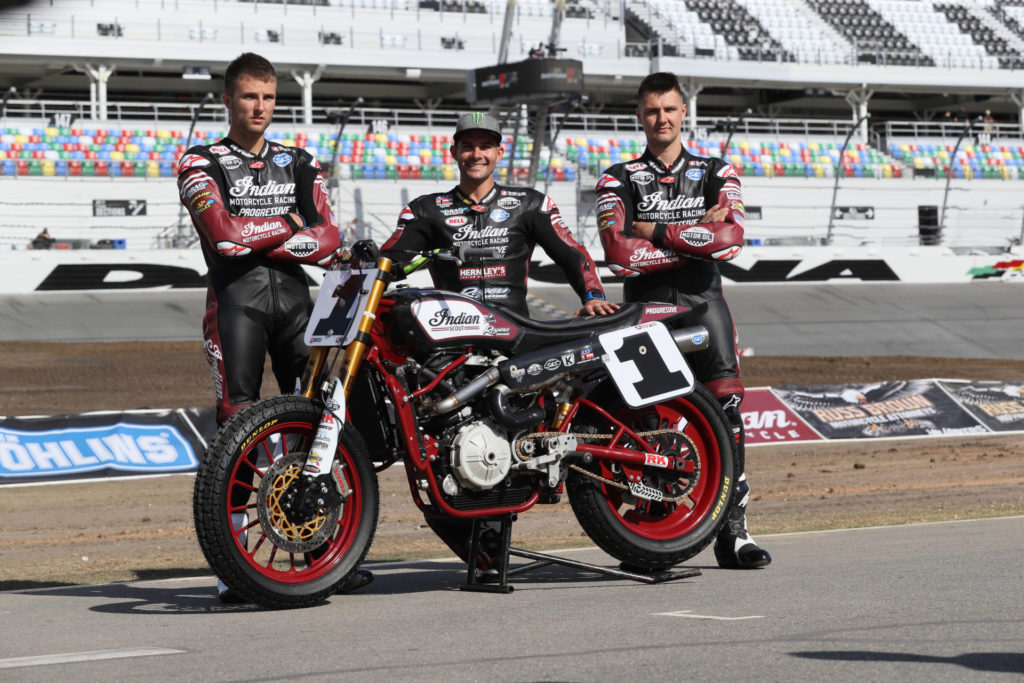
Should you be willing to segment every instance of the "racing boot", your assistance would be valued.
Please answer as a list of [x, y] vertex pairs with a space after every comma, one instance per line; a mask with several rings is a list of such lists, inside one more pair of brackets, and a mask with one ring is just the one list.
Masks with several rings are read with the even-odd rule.
[[737, 499], [727, 513], [726, 524], [719, 533], [714, 546], [714, 553], [720, 568], [749, 569], [767, 566], [772, 560], [768, 552], [757, 545], [747, 530], [746, 523], [745, 510], [749, 495], [749, 487], [744, 473], [740, 477], [737, 486]]
[[374, 580], [374, 575], [370, 570], [363, 568], [359, 568], [335, 590], [335, 594], [340, 594], [352, 592], [369, 584]]
[[[217, 597], [221, 604], [231, 605], [244, 603], [248, 600], [235, 590], [229, 587], [218, 577], [217, 584]], [[247, 533], [248, 517], [247, 513], [231, 513], [231, 519], [232, 527], [239, 534], [241, 543], [244, 547], [247, 542]]]

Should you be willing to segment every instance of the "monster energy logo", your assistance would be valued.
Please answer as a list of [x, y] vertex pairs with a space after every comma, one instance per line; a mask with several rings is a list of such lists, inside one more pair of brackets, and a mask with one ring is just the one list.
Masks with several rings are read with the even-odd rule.
[[484, 122], [485, 113], [481, 112], [472, 112], [471, 114], [473, 125], [482, 125]]

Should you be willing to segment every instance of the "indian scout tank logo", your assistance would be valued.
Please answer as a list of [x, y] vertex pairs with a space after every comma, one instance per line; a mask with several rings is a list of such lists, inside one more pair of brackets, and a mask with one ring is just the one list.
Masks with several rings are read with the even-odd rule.
[[477, 306], [470, 302], [457, 299], [429, 299], [413, 302], [412, 309], [418, 323], [431, 339], [436, 341], [466, 337], [494, 336], [499, 337], [509, 337], [515, 334], [515, 329], [508, 326], [507, 322], [499, 319], [487, 310]]

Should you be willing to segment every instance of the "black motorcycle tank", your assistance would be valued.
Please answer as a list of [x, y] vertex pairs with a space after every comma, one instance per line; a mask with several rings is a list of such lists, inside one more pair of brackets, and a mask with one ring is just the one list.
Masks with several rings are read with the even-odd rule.
[[497, 309], [485, 305], [469, 297], [437, 290], [405, 289], [394, 293], [395, 304], [392, 310], [398, 331], [417, 349], [458, 348], [473, 345], [503, 350], [511, 349], [521, 334], [521, 328]]

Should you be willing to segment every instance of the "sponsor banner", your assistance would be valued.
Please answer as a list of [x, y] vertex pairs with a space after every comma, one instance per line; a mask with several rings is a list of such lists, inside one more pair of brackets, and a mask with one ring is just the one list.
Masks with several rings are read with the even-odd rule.
[[92, 216], [97, 217], [140, 216], [147, 216], [147, 204], [145, 199], [129, 200], [114, 200], [92, 199]]
[[[941, 247], [888, 250], [885, 256], [867, 250], [802, 247], [797, 255], [791, 248], [747, 246], [734, 260], [718, 264], [723, 278], [731, 285], [767, 283], [802, 283], [853, 284], [871, 282], [952, 283], [982, 280], [1024, 281], [1019, 275], [1024, 269], [1003, 257], [984, 254], [956, 255]], [[0, 251], [0, 295], [30, 293], [36, 291], [148, 290], [179, 288], [205, 288], [206, 266], [200, 249], [132, 250], [129, 243], [127, 250], [104, 250], [100, 256], [95, 250], [43, 250], [33, 252], [30, 259], [20, 250]], [[539, 254], [531, 263], [529, 286], [548, 284], [565, 285], [564, 272], [550, 259]], [[587, 247], [599, 264], [603, 282], [622, 283], [603, 264], [600, 244]], [[322, 269], [306, 265], [312, 283], [319, 283], [324, 275]], [[488, 230], [503, 230], [493, 226]], [[429, 273], [423, 281], [429, 283]]]
[[198, 468], [199, 456], [205, 449], [205, 442], [215, 430], [213, 408], [184, 411], [152, 410], [30, 417], [9, 417], [0, 419], [0, 484], [31, 482], [55, 479], [73, 479], [190, 471]]
[[938, 380], [937, 384], [947, 392], [979, 422], [993, 432], [1024, 431], [1024, 385], [1007, 383], [999, 381], [980, 381], [976, 382], [949, 380]]
[[848, 384], [832, 386], [800, 387], [785, 386], [773, 388], [773, 393], [823, 437], [830, 439], [924, 436], [937, 436], [988, 433], [988, 429], [963, 408], [933, 380], [913, 380], [867, 384]]
[[741, 411], [745, 432], [745, 445], [758, 445], [815, 441], [822, 441], [822, 436], [816, 432], [802, 419], [767, 388], [746, 389], [741, 406]]

